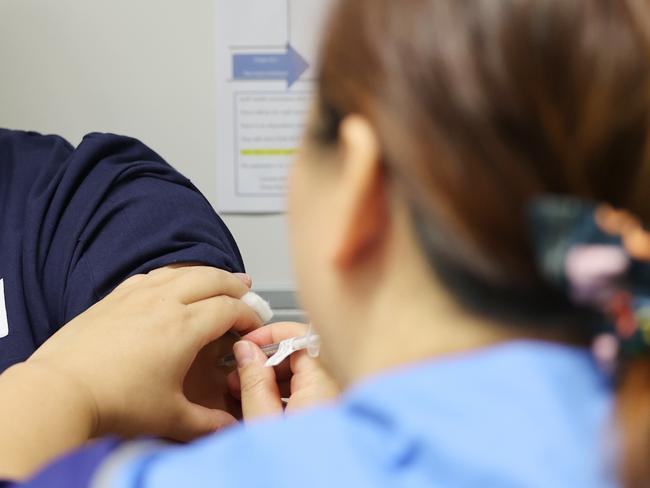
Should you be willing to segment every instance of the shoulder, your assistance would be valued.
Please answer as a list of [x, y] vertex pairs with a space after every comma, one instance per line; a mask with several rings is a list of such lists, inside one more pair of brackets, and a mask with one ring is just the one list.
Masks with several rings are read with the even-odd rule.
[[22, 174], [28, 175], [32, 182], [44, 168], [51, 167], [58, 168], [65, 162], [74, 150], [73, 146], [62, 137], [55, 135], [44, 135], [34, 132], [0, 129], [0, 170], [5, 178], [19, 179]]
[[41, 167], [30, 176], [23, 171], [19, 179], [27, 188], [21, 192], [21, 214], [22, 275], [26, 277], [25, 290], [43, 289], [43, 294], [29, 293], [25, 295], [29, 310], [38, 311], [40, 328], [35, 334], [40, 343], [48, 337], [54, 329], [65, 323], [107, 294], [129, 276], [171, 264], [191, 262], [201, 263], [230, 271], [243, 271], [243, 263], [235, 242], [225, 225], [199, 190], [147, 145], [134, 138], [112, 134], [92, 133], [85, 136], [76, 148], [68, 147], [67, 155], [47, 165], [48, 158], [41, 158]]
[[15, 179], [27, 175], [39, 195], [55, 189], [60, 191], [62, 183], [73, 182], [75, 187], [88, 178], [96, 185], [101, 179], [113, 181], [117, 175], [124, 174], [126, 178], [131, 172], [148, 171], [161, 175], [166, 175], [176, 180], [184, 180], [156, 153], [137, 139], [113, 134], [91, 133], [85, 136], [76, 148], [59, 135], [46, 135], [36, 132], [4, 129], [0, 128], [0, 169], [4, 176], [11, 176]]
[[157, 153], [138, 139], [109, 133], [91, 133], [86, 135], [70, 155], [66, 165], [65, 171], [69, 178], [75, 178], [78, 182], [80, 177], [95, 180], [104, 178], [113, 183], [120, 180], [127, 180], [138, 174], [166, 175], [186, 181]]
[[62, 147], [69, 151], [73, 149], [73, 146], [63, 138], [57, 135], [46, 135], [31, 131], [12, 130], [0, 128], [0, 147], [6, 148], [10, 146], [23, 151], [38, 149], [50, 149], [56, 147]]

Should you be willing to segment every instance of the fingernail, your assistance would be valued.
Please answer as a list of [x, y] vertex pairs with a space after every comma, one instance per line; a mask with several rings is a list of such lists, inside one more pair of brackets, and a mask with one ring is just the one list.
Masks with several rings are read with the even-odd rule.
[[236, 360], [238, 368], [243, 368], [247, 366], [254, 360], [255, 352], [251, 344], [247, 341], [241, 341], [234, 344], [233, 350]]
[[252, 279], [248, 274], [242, 273], [235, 273], [235, 276], [239, 278], [243, 283], [250, 287], [252, 286]]

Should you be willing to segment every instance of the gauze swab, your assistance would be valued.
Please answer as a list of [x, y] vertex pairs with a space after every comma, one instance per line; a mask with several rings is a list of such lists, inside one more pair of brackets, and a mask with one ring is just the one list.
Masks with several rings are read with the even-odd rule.
[[258, 315], [263, 322], [264, 323], [268, 323], [272, 319], [274, 314], [268, 302], [261, 297], [257, 294], [253, 292], [247, 292], [240, 300], [251, 307]]

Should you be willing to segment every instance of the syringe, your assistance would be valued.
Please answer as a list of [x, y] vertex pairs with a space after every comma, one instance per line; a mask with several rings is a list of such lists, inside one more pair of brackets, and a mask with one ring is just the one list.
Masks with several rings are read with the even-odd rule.
[[[277, 366], [292, 354], [297, 351], [306, 350], [311, 357], [318, 357], [320, 350], [320, 337], [312, 332], [311, 325], [306, 335], [287, 339], [278, 343], [261, 347], [262, 352], [269, 358], [264, 366], [271, 367]], [[218, 366], [223, 367], [236, 367], [236, 362], [234, 354], [228, 354], [218, 362]]]

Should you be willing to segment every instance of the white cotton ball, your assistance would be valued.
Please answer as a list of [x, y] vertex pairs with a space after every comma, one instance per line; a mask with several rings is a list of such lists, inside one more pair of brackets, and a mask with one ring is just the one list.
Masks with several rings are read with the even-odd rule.
[[258, 315], [263, 322], [267, 323], [273, 318], [274, 314], [271, 308], [269, 303], [260, 296], [253, 292], [249, 292], [241, 298], [241, 301], [251, 307]]

